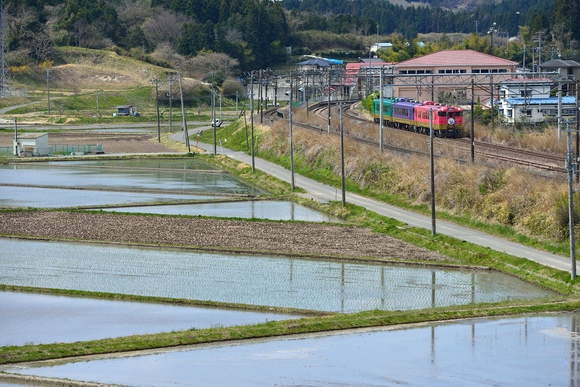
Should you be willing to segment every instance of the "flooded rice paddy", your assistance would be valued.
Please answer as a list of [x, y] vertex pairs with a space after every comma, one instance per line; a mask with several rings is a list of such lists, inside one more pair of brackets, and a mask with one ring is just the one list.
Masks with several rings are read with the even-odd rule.
[[545, 297], [551, 293], [509, 276], [489, 271], [473, 272], [430, 268], [326, 261], [258, 255], [233, 255], [193, 251], [152, 249], [118, 246], [2, 239], [0, 283], [12, 285], [68, 289], [238, 303], [338, 312], [353, 312], [376, 309], [387, 310], [408, 310], [452, 305]]
[[177, 215], [226, 217], [325, 222], [335, 222], [339, 220], [304, 206], [289, 201], [240, 201], [241, 198], [265, 193], [242, 182], [231, 175], [218, 170], [213, 166], [197, 159], [180, 160], [164, 159], [154, 159], [136, 160], [124, 159], [117, 160], [75, 161], [21, 164], [0, 166], [0, 207], [11, 208], [101, 208], [108, 211]]
[[366, 330], [251, 341], [144, 353], [133, 356], [122, 355], [78, 361], [57, 361], [45, 364], [3, 367], [7, 372], [121, 385], [146, 387], [155, 386], [379, 386], [578, 386], [580, 357], [578, 347], [580, 315], [553, 315], [512, 318], [469, 320], [447, 323], [424, 324], [409, 328]]
[[338, 219], [332, 217], [293, 202], [283, 201], [267, 201], [239, 201], [204, 203], [167, 205], [159, 206], [145, 206], [104, 208], [105, 211], [175, 215], [206, 216], [216, 217], [253, 218], [274, 220], [295, 221], [334, 222], [338, 222]]
[[34, 164], [16, 164], [0, 166], [0, 173], [2, 177], [2, 185], [15, 185], [68, 188], [93, 188], [114, 190], [182, 193], [199, 194], [208, 193], [256, 195], [264, 192], [241, 182], [231, 175], [209, 167], [202, 170], [199, 162], [190, 163], [181, 161], [148, 160], [144, 161], [132, 160], [109, 160], [103, 161], [38, 163]]
[[80, 298], [61, 296], [0, 291], [0, 325], [2, 332], [0, 336], [0, 346], [83, 341], [134, 335], [139, 334], [148, 334], [192, 329], [201, 329], [219, 326], [250, 325], [284, 319], [297, 318], [297, 316], [270, 313], [195, 307], [189, 306]]

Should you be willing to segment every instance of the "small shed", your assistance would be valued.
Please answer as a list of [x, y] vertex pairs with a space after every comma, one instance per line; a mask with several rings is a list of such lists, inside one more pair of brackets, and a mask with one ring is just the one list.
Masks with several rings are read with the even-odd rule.
[[50, 154], [50, 150], [48, 137], [48, 133], [25, 133], [23, 134], [19, 134], [17, 138], [14, 141], [14, 151], [16, 155], [20, 155], [39, 156], [47, 156]]
[[130, 116], [128, 115], [134, 116], [138, 115], [137, 111], [137, 107], [132, 105], [120, 105], [115, 107], [117, 109], [117, 113], [116, 113], [112, 115], [121, 116]]

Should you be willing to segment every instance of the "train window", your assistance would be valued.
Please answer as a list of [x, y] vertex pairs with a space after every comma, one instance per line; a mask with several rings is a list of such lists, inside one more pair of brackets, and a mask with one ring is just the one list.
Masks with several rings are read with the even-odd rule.
[[462, 116], [463, 111], [462, 113], [462, 111], [457, 111], [456, 113], [455, 111], [455, 116], [458, 117], [458, 116]]
[[438, 116], [443, 117], [447, 116], [446, 115], [446, 112], [440, 111], [438, 112]]

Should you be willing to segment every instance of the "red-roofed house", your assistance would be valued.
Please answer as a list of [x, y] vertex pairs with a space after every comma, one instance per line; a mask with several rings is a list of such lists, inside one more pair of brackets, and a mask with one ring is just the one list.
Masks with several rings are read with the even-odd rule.
[[[457, 75], [455, 81], [448, 84], [442, 85], [440, 79], [431, 89], [428, 79], [423, 81], [425, 85], [394, 86], [394, 92], [396, 96], [420, 100], [430, 100], [435, 99], [442, 93], [462, 94], [466, 98], [471, 97], [471, 91], [468, 86], [473, 74], [494, 74], [494, 84], [513, 77], [508, 73], [515, 73], [518, 63], [516, 62], [471, 50], [445, 50], [401, 62], [394, 66], [394, 75], [408, 76], [412, 78], [416, 75]], [[475, 88], [475, 97], [481, 97], [482, 101], [490, 97], [489, 89]], [[399, 77], [395, 84], [401, 84]]]

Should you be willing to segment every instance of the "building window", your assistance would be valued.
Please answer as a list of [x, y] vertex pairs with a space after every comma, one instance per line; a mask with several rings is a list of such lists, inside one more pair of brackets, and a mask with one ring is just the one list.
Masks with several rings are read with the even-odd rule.
[[512, 117], [512, 109], [506, 109], [506, 116], [510, 118]]

